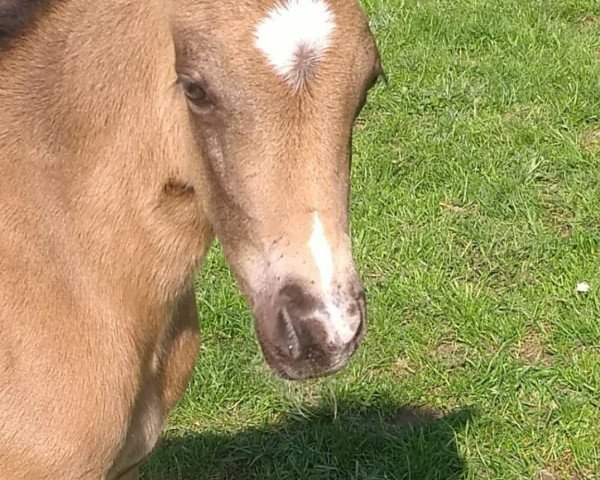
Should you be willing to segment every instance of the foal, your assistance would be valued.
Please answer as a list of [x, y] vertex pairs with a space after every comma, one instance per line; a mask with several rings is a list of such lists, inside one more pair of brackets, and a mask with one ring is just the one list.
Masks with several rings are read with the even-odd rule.
[[276, 373], [293, 380], [334, 373], [348, 361], [365, 332], [365, 297], [352, 260], [348, 223], [349, 170], [352, 126], [370, 86], [381, 72], [378, 53], [365, 17], [354, 0], [86, 0], [1, 1], [0, 24], [5, 35], [0, 41], [0, 312], [0, 480], [121, 480], [138, 478], [138, 466], [155, 446], [166, 416], [183, 393], [198, 352], [199, 337], [192, 279], [214, 235], [218, 238], [254, 312], [256, 331], [265, 359]]

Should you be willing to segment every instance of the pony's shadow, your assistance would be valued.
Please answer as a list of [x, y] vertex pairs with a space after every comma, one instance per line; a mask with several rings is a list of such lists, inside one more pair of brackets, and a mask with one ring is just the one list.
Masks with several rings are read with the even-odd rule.
[[161, 443], [144, 469], [143, 480], [409, 480], [446, 480], [464, 478], [465, 466], [458, 452], [455, 440], [457, 434], [474, 415], [473, 409], [466, 408], [445, 414], [431, 408], [383, 405], [371, 407], [345, 400], [334, 406], [323, 405], [291, 415], [279, 423], [258, 428], [252, 427], [234, 434], [190, 434], [172, 435]]

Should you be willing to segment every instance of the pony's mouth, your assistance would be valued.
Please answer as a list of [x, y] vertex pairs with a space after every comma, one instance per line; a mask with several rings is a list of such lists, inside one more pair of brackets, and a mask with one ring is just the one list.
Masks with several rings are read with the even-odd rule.
[[349, 346], [347, 351], [339, 355], [328, 366], [318, 362], [312, 362], [310, 358], [303, 361], [292, 363], [283, 358], [277, 356], [269, 361], [269, 356], [265, 355], [267, 360], [267, 364], [276, 375], [287, 380], [297, 381], [306, 380], [328, 376], [336, 373], [343, 369], [348, 363], [350, 359], [355, 352], [363, 337], [362, 336]]

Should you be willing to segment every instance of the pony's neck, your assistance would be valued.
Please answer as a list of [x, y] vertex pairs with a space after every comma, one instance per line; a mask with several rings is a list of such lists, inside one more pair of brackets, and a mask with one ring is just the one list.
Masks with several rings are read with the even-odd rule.
[[162, 299], [182, 287], [208, 243], [209, 229], [193, 186], [199, 181], [192, 157], [184, 103], [174, 88], [174, 54], [164, 0], [110, 1], [76, 0], [59, 0], [41, 19], [34, 29], [16, 43], [0, 64], [0, 79], [6, 87], [0, 95], [0, 102], [9, 107], [0, 124], [0, 136], [16, 135], [19, 139], [16, 167], [29, 184], [24, 186], [32, 195], [31, 202], [48, 211], [49, 223], [65, 224], [64, 231], [52, 232], [75, 259], [104, 282], [133, 295], [136, 287]]

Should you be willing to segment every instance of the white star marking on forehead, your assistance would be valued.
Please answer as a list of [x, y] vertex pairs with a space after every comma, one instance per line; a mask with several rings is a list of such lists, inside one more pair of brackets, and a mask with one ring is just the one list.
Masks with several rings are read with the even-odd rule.
[[297, 88], [311, 75], [317, 61], [329, 47], [331, 35], [335, 28], [335, 17], [326, 2], [322, 0], [285, 0], [271, 10], [258, 26], [255, 32], [255, 46], [262, 51], [277, 73], [283, 77], [292, 87]]

